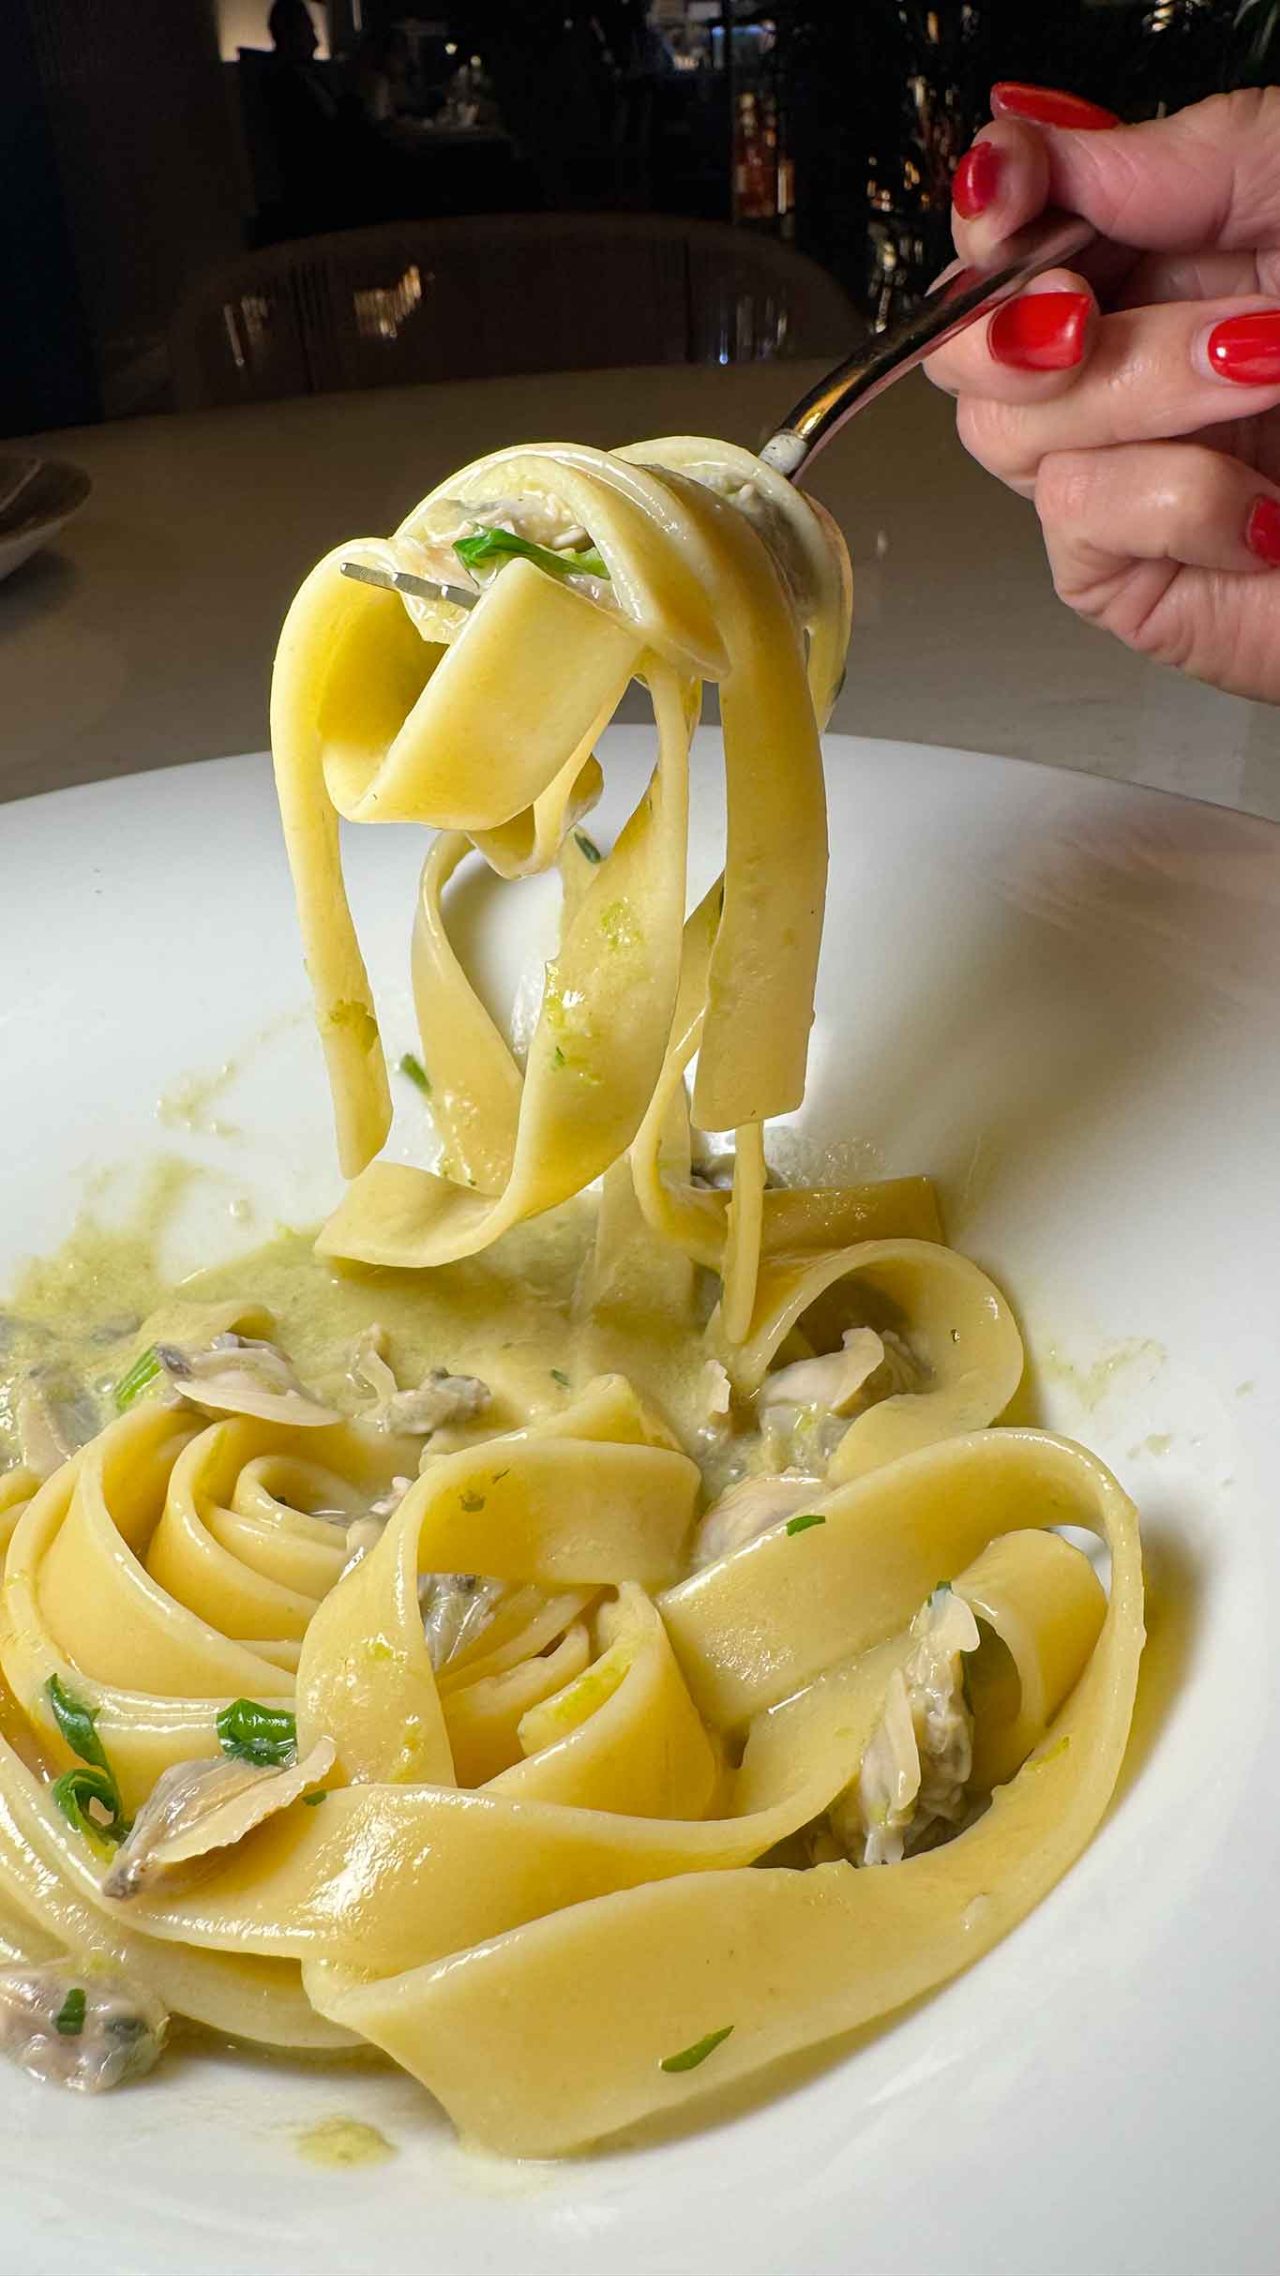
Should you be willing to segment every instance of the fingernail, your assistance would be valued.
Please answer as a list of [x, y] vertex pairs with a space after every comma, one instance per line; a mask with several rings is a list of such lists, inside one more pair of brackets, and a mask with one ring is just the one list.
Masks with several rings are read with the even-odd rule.
[[1217, 324], [1208, 335], [1205, 350], [1210, 368], [1219, 376], [1238, 384], [1265, 386], [1280, 383], [1280, 310], [1264, 310], [1229, 318]]
[[1062, 91], [1016, 82], [999, 82], [991, 89], [992, 116], [1011, 116], [1044, 125], [1090, 130], [1109, 128], [1122, 123], [1118, 115], [1081, 97]]
[[993, 203], [997, 193], [1001, 168], [1001, 158], [998, 148], [990, 142], [977, 141], [961, 159], [953, 176], [952, 195], [956, 210], [963, 220], [974, 220]]
[[1246, 546], [1267, 565], [1280, 566], [1280, 503], [1268, 496], [1258, 496], [1250, 510], [1244, 532]]
[[1010, 300], [995, 312], [988, 327], [988, 347], [995, 360], [1006, 366], [1035, 371], [1055, 371], [1070, 368], [1082, 360], [1091, 301], [1086, 293], [1067, 291], [1047, 291]]

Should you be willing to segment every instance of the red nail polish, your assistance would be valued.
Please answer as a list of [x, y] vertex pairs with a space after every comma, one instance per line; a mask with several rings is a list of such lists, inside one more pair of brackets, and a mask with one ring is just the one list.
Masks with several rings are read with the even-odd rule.
[[960, 160], [953, 177], [952, 194], [957, 213], [965, 220], [975, 219], [992, 204], [997, 192], [1001, 167], [1000, 152], [991, 142], [979, 141]]
[[993, 117], [1010, 116], [1043, 125], [1092, 130], [1114, 127], [1122, 123], [1118, 115], [1081, 97], [1062, 91], [1013, 82], [1001, 82], [992, 87], [991, 98]]
[[1206, 343], [1210, 367], [1220, 376], [1238, 384], [1268, 386], [1280, 383], [1280, 310], [1265, 310], [1226, 319], [1213, 328]]
[[1244, 535], [1246, 545], [1259, 559], [1272, 566], [1280, 566], [1280, 503], [1268, 496], [1260, 496], [1255, 501], [1247, 518]]
[[1009, 367], [1035, 371], [1066, 370], [1082, 361], [1091, 302], [1087, 294], [1068, 291], [1048, 291], [1007, 301], [991, 318], [988, 330], [988, 347], [995, 360]]

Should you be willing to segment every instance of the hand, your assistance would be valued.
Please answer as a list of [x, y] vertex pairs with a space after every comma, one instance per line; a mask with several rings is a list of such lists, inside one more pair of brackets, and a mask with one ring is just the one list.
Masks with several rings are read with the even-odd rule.
[[958, 167], [954, 185], [956, 249], [970, 259], [1053, 203], [1087, 216], [1109, 241], [1081, 261], [1087, 275], [1055, 270], [929, 359], [929, 376], [956, 397], [958, 435], [979, 463], [1036, 504], [1059, 597], [1137, 651], [1233, 692], [1280, 703], [1280, 339], [1280, 89], [1219, 96], [1165, 119], [1127, 128], [1090, 106], [1037, 89], [995, 89], [995, 118]]

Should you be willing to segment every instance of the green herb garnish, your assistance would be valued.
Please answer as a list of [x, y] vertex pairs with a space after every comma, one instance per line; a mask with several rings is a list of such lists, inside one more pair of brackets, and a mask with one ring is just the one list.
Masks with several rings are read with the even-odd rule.
[[471, 1513], [481, 1510], [485, 1507], [485, 1496], [469, 1491], [461, 1494], [459, 1498], [461, 1510]]
[[586, 859], [593, 865], [599, 864], [603, 858], [602, 852], [585, 831], [574, 831], [575, 842]]
[[153, 1345], [142, 1352], [115, 1385], [113, 1399], [117, 1412], [123, 1414], [163, 1372], [162, 1363]]
[[734, 2028], [732, 2024], [712, 2032], [685, 2049], [661, 2060], [660, 2067], [665, 2073], [678, 2073], [692, 2070], [700, 2066], [714, 2050], [730, 2036]]
[[48, 1678], [46, 1690], [58, 1729], [72, 1752], [83, 1762], [97, 1766], [109, 1773], [109, 1765], [105, 1750], [97, 1732], [97, 1711], [91, 1709], [64, 1686], [57, 1675]]
[[263, 1767], [284, 1767], [296, 1754], [296, 1718], [291, 1710], [240, 1698], [221, 1711], [216, 1718], [216, 1728], [222, 1751], [232, 1757]]
[[417, 1087], [424, 1096], [430, 1096], [432, 1087], [430, 1080], [420, 1059], [412, 1053], [404, 1053], [398, 1063], [398, 1071]]
[[455, 542], [454, 551], [467, 568], [471, 568], [505, 556], [520, 556], [555, 575], [563, 576], [577, 572], [608, 578], [609, 571], [599, 551], [593, 546], [574, 552], [557, 552], [499, 528], [487, 527], [477, 530], [473, 535]]
[[85, 1989], [77, 1986], [69, 1991], [54, 2020], [54, 2028], [60, 2035], [74, 2037], [81, 2035], [85, 2023], [87, 2001]]
[[301, 1796], [304, 1806], [315, 1807], [324, 1802], [328, 1797], [331, 1790], [323, 1789]]
[[563, 1068], [567, 1063], [566, 1057], [561, 1047], [557, 1045], [553, 1048], [552, 1063], [553, 1067], [557, 1069]]
[[552, 1380], [565, 1389], [570, 1388], [570, 1378], [567, 1373], [560, 1369], [553, 1367], [549, 1371]]
[[[123, 1818], [120, 1796], [114, 1778], [108, 1769], [85, 1766], [68, 1770], [53, 1782], [49, 1792], [54, 1804], [73, 1827], [91, 1838], [119, 1845], [130, 1830], [129, 1822]], [[91, 1815], [91, 1804], [97, 1804], [104, 1816]]]
[[[66, 1744], [86, 1767], [68, 1770], [52, 1783], [51, 1798], [73, 1827], [98, 1839], [119, 1843], [130, 1830], [124, 1815], [119, 1789], [97, 1730], [97, 1712], [71, 1693], [56, 1675], [49, 1678], [45, 1688], [57, 1727]], [[91, 1816], [89, 1804], [96, 1803], [105, 1817]]]
[[813, 1527], [825, 1525], [826, 1519], [823, 1514], [814, 1512], [798, 1514], [787, 1520], [785, 1529], [788, 1536], [797, 1535]]

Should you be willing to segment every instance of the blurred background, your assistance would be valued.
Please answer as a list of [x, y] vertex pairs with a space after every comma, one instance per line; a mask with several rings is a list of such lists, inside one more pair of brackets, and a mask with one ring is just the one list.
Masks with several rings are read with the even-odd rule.
[[[455, 0], [0, 0], [0, 439], [0, 799], [263, 746], [273, 645], [289, 599], [311, 564], [349, 533], [389, 530], [451, 470], [522, 437], [557, 436], [604, 448], [644, 435], [703, 434], [757, 447], [821, 373], [910, 305], [949, 258], [949, 179], [1000, 78], [1067, 88], [1139, 120], [1223, 90], [1280, 79], [1280, 0]], [[855, 560], [857, 635], [834, 724], [859, 733], [996, 752], [1142, 781], [1280, 817], [1279, 713], [1173, 675], [1090, 631], [1056, 600], [1033, 508], [989, 479], [957, 444], [951, 403], [918, 374], [890, 390], [805, 476], [845, 531]]]
[[600, 0], [473, 0], [410, 12], [399, 0], [8, 0], [0, 13], [0, 259], [5, 271], [0, 433], [384, 383], [626, 364], [743, 361], [834, 353], [911, 301], [946, 257], [949, 174], [982, 118], [994, 77], [1030, 79], [1096, 96], [1132, 119], [1277, 74], [1278, 0]]

